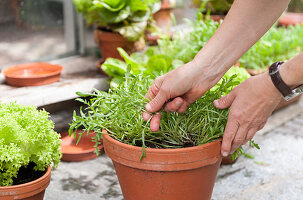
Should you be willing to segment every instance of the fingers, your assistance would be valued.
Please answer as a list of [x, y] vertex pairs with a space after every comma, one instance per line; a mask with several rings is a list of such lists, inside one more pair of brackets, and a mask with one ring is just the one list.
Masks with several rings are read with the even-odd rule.
[[229, 118], [224, 132], [223, 139], [221, 149], [221, 153], [223, 157], [225, 157], [229, 155], [231, 148], [232, 141], [234, 140], [235, 135], [237, 132], [239, 127], [239, 123], [238, 122], [234, 120]]
[[242, 125], [242, 126], [239, 127], [237, 132], [235, 136], [233, 141], [232, 141], [230, 154], [234, 153], [238, 147], [240, 147], [243, 143], [244, 145], [244, 141], [245, 141], [248, 130], [248, 128], [247, 127]]
[[246, 138], [243, 144], [245, 144], [254, 137], [254, 136], [257, 131], [257, 129], [256, 128], [253, 128], [249, 129], [249, 130], [247, 134]]
[[234, 100], [236, 95], [235, 96], [235, 92], [231, 91], [233, 92], [231, 92], [225, 96], [224, 96], [219, 99], [214, 101], [213, 103], [215, 107], [221, 109], [225, 109], [231, 106], [231, 105]]
[[150, 122], [150, 127], [151, 131], [156, 132], [159, 130], [160, 123], [161, 117], [161, 113], [158, 113], [154, 115], [153, 116]]
[[145, 121], [147, 121], [153, 116], [151, 114], [144, 112], [143, 111], [142, 116]]
[[180, 109], [181, 106], [183, 105], [184, 101], [181, 97], [176, 97], [176, 98], [169, 102], [165, 105], [164, 110], [169, 113], [174, 112], [175, 112]]

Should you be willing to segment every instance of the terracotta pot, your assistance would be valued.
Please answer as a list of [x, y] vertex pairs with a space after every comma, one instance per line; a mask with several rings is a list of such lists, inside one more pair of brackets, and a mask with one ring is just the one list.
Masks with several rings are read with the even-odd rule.
[[18, 185], [10, 186], [6, 186], [0, 187], [0, 199], [3, 200], [11, 200], [15, 199], [30, 200], [43, 200], [45, 190], [48, 186], [50, 182], [51, 172], [51, 167], [48, 167], [47, 171], [46, 172], [43, 176], [38, 179], [28, 183]]
[[60, 75], [63, 68], [61, 66], [48, 63], [42, 63], [39, 62], [35, 63], [31, 63], [21, 64], [13, 66], [6, 68], [2, 71], [6, 79], [7, 84], [14, 86], [22, 87], [23, 86], [36, 86], [48, 84], [59, 81]]
[[295, 13], [287, 12], [281, 16], [278, 21], [278, 24], [281, 26], [286, 26], [299, 24], [303, 24], [303, 13]]
[[146, 157], [139, 161], [142, 153], [142, 148], [129, 145], [119, 142], [111, 137], [107, 134], [103, 134], [105, 150], [108, 156], [112, 159], [119, 181], [123, 194], [125, 200], [177, 200], [210, 200], [217, 173], [222, 158], [220, 152], [221, 142], [218, 140], [207, 144], [198, 146], [178, 149], [160, 149], [146, 148]]
[[104, 60], [109, 57], [116, 58], [122, 60], [124, 59], [120, 56], [120, 55], [116, 48], [120, 47], [122, 48], [129, 54], [135, 51], [135, 44], [134, 42], [130, 42], [121, 35], [119, 33], [109, 32], [102, 31], [98, 29], [95, 29], [94, 34], [96, 44], [99, 46], [102, 57]]
[[229, 165], [235, 163], [238, 159], [240, 157], [238, 157], [234, 160], [231, 159], [231, 155], [230, 155], [226, 157], [223, 157], [222, 160], [221, 165]]
[[[61, 132], [62, 139], [61, 146], [62, 156], [61, 160], [69, 162], [78, 162], [88, 160], [90, 160], [98, 157], [95, 152], [96, 148], [94, 147], [95, 143], [92, 140], [92, 136], [93, 138], [96, 134], [94, 132], [90, 132], [92, 133], [88, 135], [85, 133], [83, 134], [78, 144], [77, 143], [79, 137], [78, 133], [76, 137], [77, 138], [71, 137], [66, 133], [68, 132], [63, 132], [62, 134]], [[104, 152], [103, 148], [103, 144], [102, 144], [98, 146], [98, 149], [100, 150], [100, 154]], [[80, 131], [77, 132], [79, 133]]]
[[170, 0], [162, 0], [161, 3], [161, 7], [159, 11], [153, 14], [153, 17], [155, 21], [157, 26], [159, 27], [165, 32], [169, 31], [170, 28], [173, 24], [171, 16], [172, 8], [174, 7], [170, 4]]
[[210, 15], [210, 18], [215, 21], [217, 22], [221, 22], [219, 21], [224, 20], [225, 16], [226, 15]]

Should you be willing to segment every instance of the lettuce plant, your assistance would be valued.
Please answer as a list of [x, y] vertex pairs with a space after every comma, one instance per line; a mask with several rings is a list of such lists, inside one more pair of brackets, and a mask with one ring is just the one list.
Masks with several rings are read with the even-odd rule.
[[149, 26], [152, 19], [152, 14], [160, 9], [160, 0], [73, 0], [78, 12], [83, 13], [88, 25], [89, 24], [94, 24], [98, 27], [119, 33], [130, 41], [136, 41], [143, 36], [145, 29]]
[[54, 126], [53, 122], [48, 119], [49, 115], [45, 110], [38, 111], [35, 106], [26, 106], [15, 103], [1, 103], [0, 106], [0, 186], [8, 186], [13, 184], [13, 178], [16, 178], [19, 170], [21, 166], [27, 166], [30, 162], [35, 164], [34, 170], [44, 171], [49, 166], [53, 163], [53, 167], [57, 166], [61, 158], [61, 154], [59, 150], [60, 146], [60, 135], [53, 130]]

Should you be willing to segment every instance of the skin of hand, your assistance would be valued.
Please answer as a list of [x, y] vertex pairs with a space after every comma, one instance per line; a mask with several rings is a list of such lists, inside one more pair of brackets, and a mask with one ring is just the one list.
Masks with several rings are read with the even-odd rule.
[[281, 100], [282, 96], [280, 92], [274, 86], [267, 71], [266, 73], [251, 77], [236, 87], [227, 95], [213, 102], [216, 108], [223, 109], [230, 107], [227, 124], [224, 133], [221, 149], [221, 154], [225, 157], [234, 152], [237, 148], [253, 138], [257, 131], [263, 128], [268, 118]]
[[[192, 103], [198, 99], [207, 91], [219, 81], [217, 79], [221, 76], [209, 74], [210, 70], [207, 69], [207, 67], [202, 68], [197, 66], [194, 60], [166, 74], [155, 79], [146, 96], [150, 101], [146, 106], [146, 111], [153, 113], [159, 111], [163, 107], [166, 112], [175, 112], [182, 113], [186, 111], [188, 105]], [[144, 111], [143, 116], [144, 120], [148, 120], [152, 117], [150, 122], [150, 126], [151, 130], [155, 132], [158, 131], [161, 117], [160, 112], [152, 116], [148, 113]], [[171, 101], [167, 100], [174, 99]]]

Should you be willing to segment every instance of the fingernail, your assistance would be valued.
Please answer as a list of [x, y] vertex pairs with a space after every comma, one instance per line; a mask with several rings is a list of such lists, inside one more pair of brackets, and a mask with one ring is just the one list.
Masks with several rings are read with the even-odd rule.
[[214, 100], [214, 104], [216, 107], [219, 106], [219, 101], [218, 100]]
[[222, 155], [223, 157], [227, 157], [228, 156], [228, 152], [223, 152]]
[[182, 106], [180, 105], [184, 102], [182, 100], [178, 99], [175, 104], [177, 105], [175, 106]]
[[150, 111], [152, 109], [150, 104], [148, 103], [145, 107], [147, 111]]

